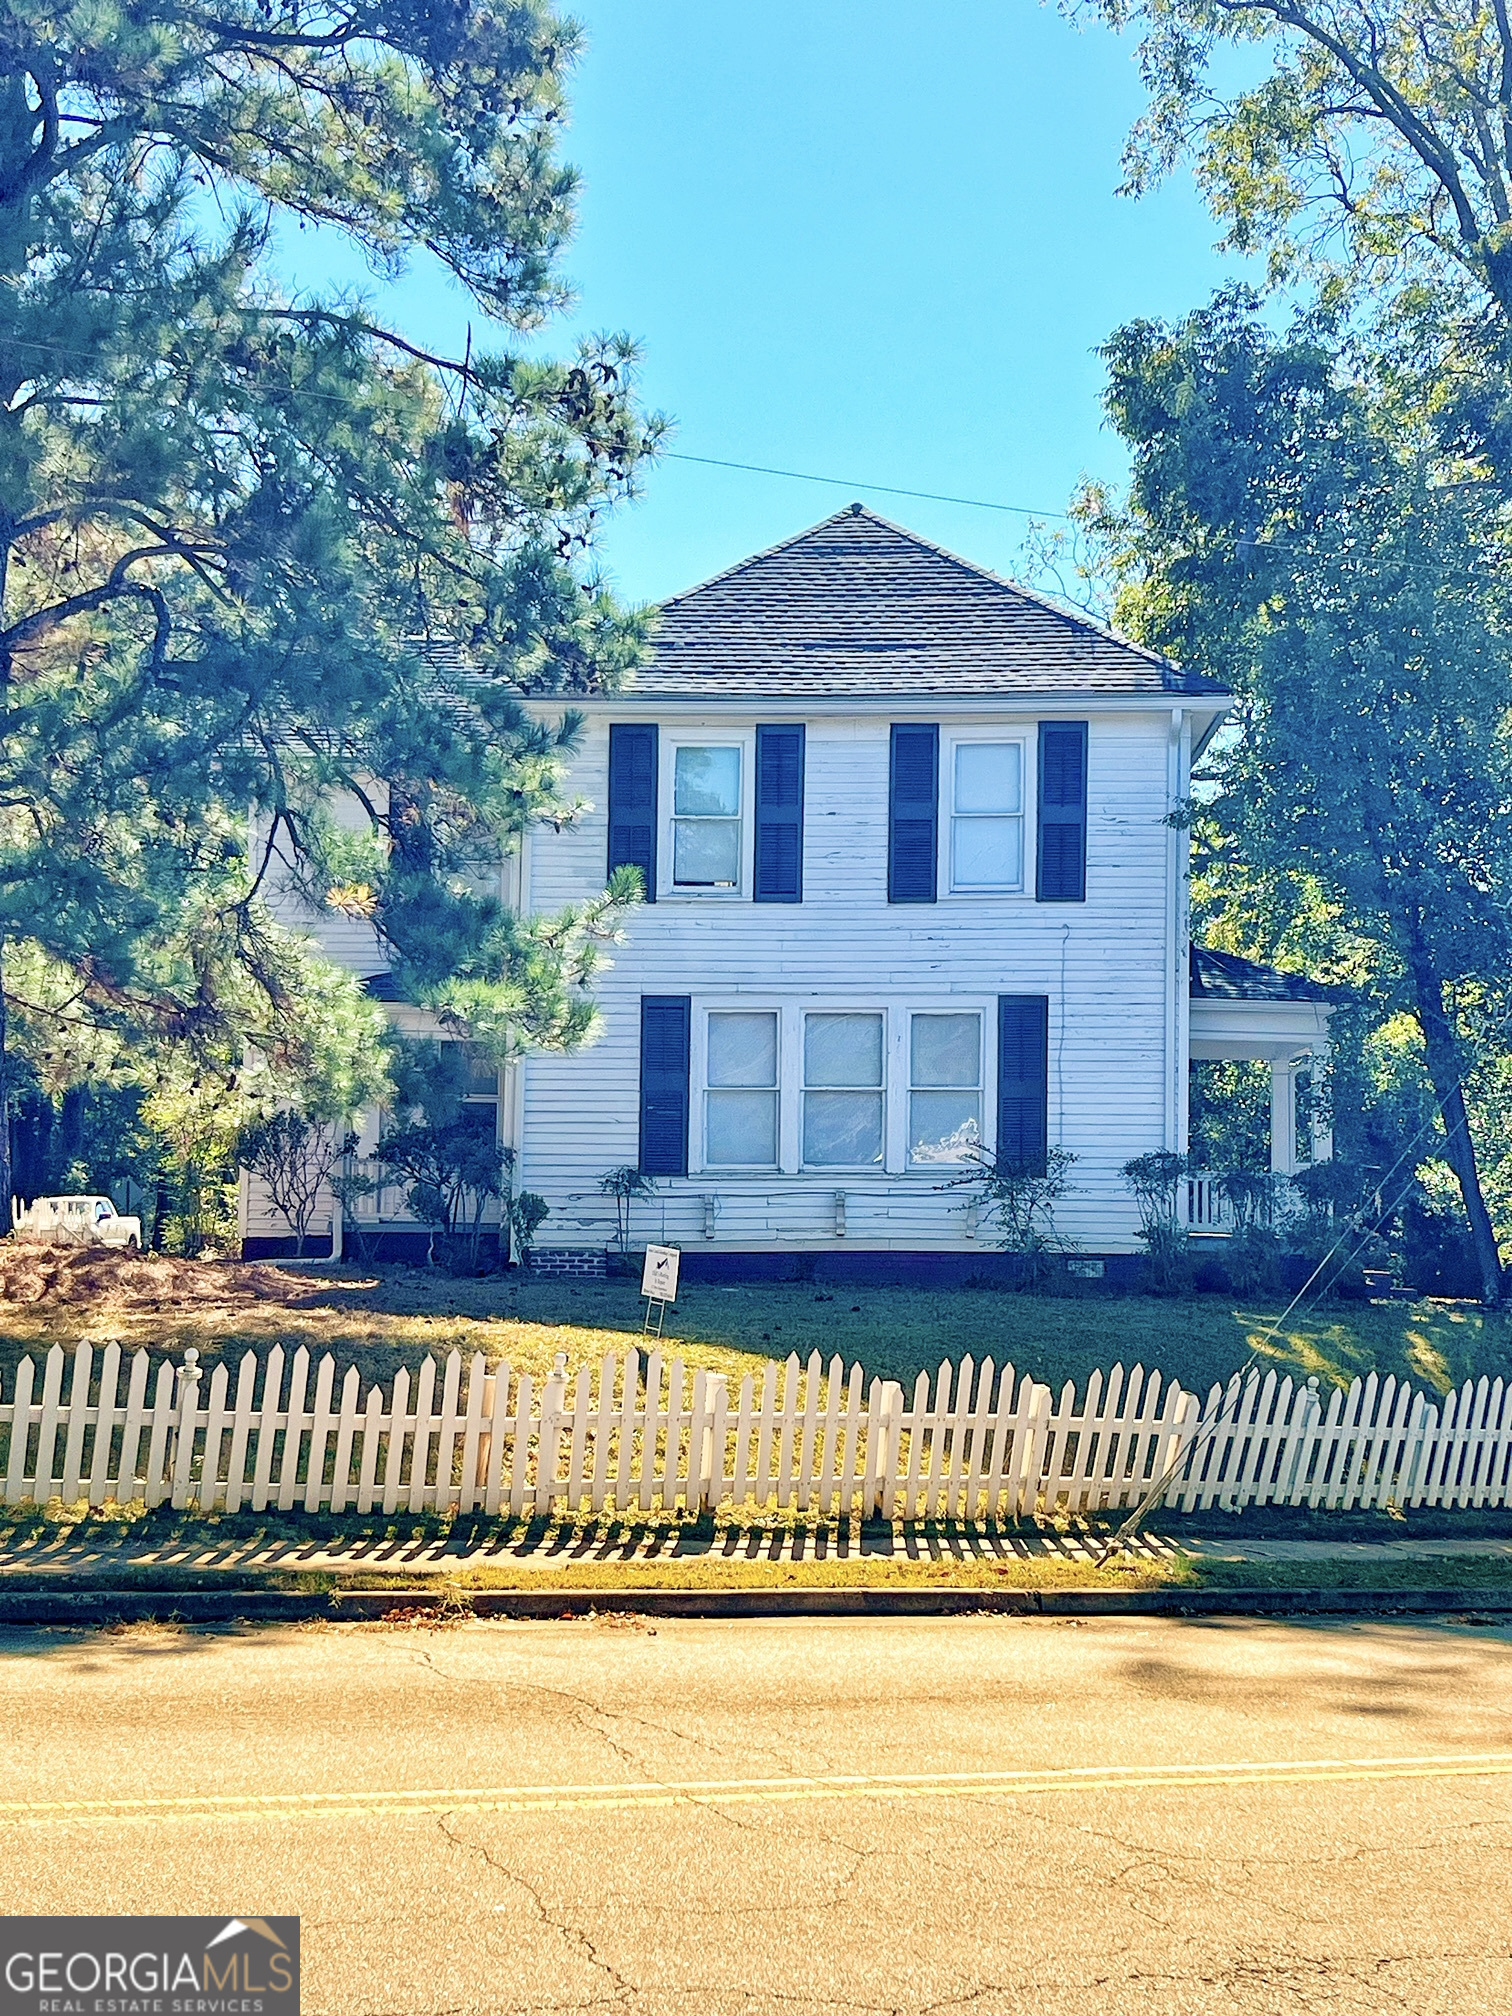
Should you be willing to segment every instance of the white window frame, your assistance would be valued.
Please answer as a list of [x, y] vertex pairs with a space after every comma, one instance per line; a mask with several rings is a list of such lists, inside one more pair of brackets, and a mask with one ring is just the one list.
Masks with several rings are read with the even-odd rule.
[[[906, 1014], [906, 1041], [903, 1049], [905, 1082], [904, 1107], [905, 1137], [904, 1152], [910, 1172], [924, 1171], [937, 1175], [970, 1167], [966, 1162], [916, 1162], [913, 1158], [911, 1108], [915, 1093], [974, 1091], [980, 1104], [979, 1145], [985, 1153], [989, 1132], [989, 1111], [987, 1103], [988, 1042], [986, 1013], [971, 1003], [948, 1003], [938, 1006], [911, 1004]], [[978, 1024], [978, 1069], [976, 1085], [970, 1087], [920, 1087], [913, 1083], [912, 1030], [915, 1019], [923, 1015], [974, 1016]]]
[[[755, 746], [755, 728], [734, 728], [713, 722], [701, 727], [663, 729], [660, 738], [661, 750], [658, 785], [658, 901], [707, 903], [749, 900], [752, 883], [754, 835], [753, 805]], [[740, 750], [740, 776], [738, 877], [733, 889], [677, 884], [674, 880], [675, 848], [675, 790], [676, 750], [686, 747], [734, 747]]]
[[[896, 1079], [896, 1015], [885, 1002], [853, 1001], [836, 1003], [807, 1001], [799, 1005], [797, 1039], [798, 1054], [797, 1115], [799, 1166], [802, 1172], [819, 1176], [876, 1174], [892, 1168], [893, 1089]], [[881, 1020], [881, 1084], [875, 1087], [833, 1088], [818, 1087], [814, 1090], [847, 1089], [881, 1095], [881, 1160], [855, 1164], [824, 1163], [810, 1164], [802, 1160], [803, 1105], [808, 1089], [805, 1059], [805, 1021], [809, 1015], [851, 1014], [875, 1016]]]
[[[697, 1144], [690, 1141], [690, 1170], [707, 1171], [732, 1178], [769, 1176], [781, 1173], [784, 1167], [785, 1079], [784, 1009], [780, 1003], [766, 999], [742, 997], [699, 1004], [695, 1019], [695, 1030], [690, 1067], [694, 1075]], [[709, 1162], [707, 1155], [708, 1104], [710, 1093], [731, 1088], [711, 1087], [708, 1081], [708, 1034], [710, 1017], [730, 1013], [768, 1013], [776, 1017], [776, 1161], [769, 1164], [729, 1164]]]
[[[914, 1013], [972, 1013], [980, 1018], [982, 1037], [981, 1060], [982, 1136], [984, 1152], [994, 1152], [997, 1060], [995, 995], [931, 996], [925, 993], [850, 996], [786, 994], [753, 987], [749, 992], [723, 992], [694, 997], [690, 1052], [691, 1116], [688, 1177], [715, 1180], [722, 1186], [746, 1183], [765, 1185], [778, 1178], [802, 1177], [814, 1184], [836, 1179], [837, 1185], [883, 1176], [934, 1185], [955, 1165], [910, 1163], [911, 1025]], [[804, 1015], [811, 1013], [871, 1013], [883, 1016], [883, 1160], [873, 1165], [806, 1165], [802, 1159], [802, 1117], [804, 1085]], [[703, 1157], [707, 1138], [708, 1016], [720, 1012], [775, 1012], [778, 1016], [778, 1161], [775, 1166], [711, 1165]]]
[[[1033, 759], [1038, 743], [1020, 726], [983, 725], [957, 728], [942, 732], [938, 872], [940, 888], [950, 900], [975, 901], [1022, 900], [1033, 895], [1035, 869], [1034, 858], [1036, 772]], [[960, 746], [1014, 744], [1020, 748], [1021, 772], [1021, 810], [1018, 816], [1022, 825], [1021, 876], [1016, 885], [999, 887], [956, 887], [954, 875], [955, 788], [956, 752]]]

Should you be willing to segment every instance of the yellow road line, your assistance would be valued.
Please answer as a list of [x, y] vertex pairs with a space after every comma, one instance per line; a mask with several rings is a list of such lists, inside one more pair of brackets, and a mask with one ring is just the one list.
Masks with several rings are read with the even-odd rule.
[[626, 1811], [682, 1805], [788, 1803], [844, 1799], [1011, 1797], [1073, 1791], [1192, 1790], [1237, 1785], [1356, 1783], [1512, 1775], [1512, 1753], [1469, 1753], [1458, 1756], [1261, 1762], [1203, 1765], [1097, 1766], [1035, 1771], [677, 1781], [630, 1785], [580, 1785], [219, 1795], [87, 1801], [0, 1802], [0, 1827], [151, 1824], [180, 1820], [292, 1820], [490, 1812]]

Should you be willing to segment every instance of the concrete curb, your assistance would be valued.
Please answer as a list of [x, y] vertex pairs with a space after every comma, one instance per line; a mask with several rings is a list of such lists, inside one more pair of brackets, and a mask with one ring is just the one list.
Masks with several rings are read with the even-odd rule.
[[950, 1588], [888, 1590], [884, 1588], [677, 1590], [599, 1588], [566, 1591], [496, 1590], [463, 1591], [409, 1590], [306, 1592], [253, 1587], [181, 1590], [151, 1588], [0, 1591], [0, 1626], [92, 1626], [131, 1621], [172, 1621], [189, 1623], [403, 1620], [435, 1613], [524, 1620], [573, 1620], [597, 1611], [692, 1619], [773, 1619], [803, 1617], [932, 1617], [952, 1615], [1073, 1616], [1220, 1616], [1437, 1615], [1467, 1612], [1512, 1618], [1512, 1592], [1466, 1589], [1242, 1589], [1179, 1591], [1047, 1590]]

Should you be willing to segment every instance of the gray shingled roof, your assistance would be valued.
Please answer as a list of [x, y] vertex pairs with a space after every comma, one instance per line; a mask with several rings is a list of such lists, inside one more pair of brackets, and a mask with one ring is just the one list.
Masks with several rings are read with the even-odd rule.
[[1167, 661], [884, 520], [858, 505], [664, 603], [650, 662], [634, 676], [631, 696], [676, 697], [1035, 693], [1096, 694], [1223, 693], [1215, 681], [1182, 673]]
[[1190, 995], [1195, 1000], [1338, 1002], [1341, 991], [1298, 975], [1286, 973], [1233, 955], [1193, 945], [1190, 952]]

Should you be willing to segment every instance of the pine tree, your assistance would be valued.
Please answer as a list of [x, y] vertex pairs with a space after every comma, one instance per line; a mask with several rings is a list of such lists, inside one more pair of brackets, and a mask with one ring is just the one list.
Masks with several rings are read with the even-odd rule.
[[[630, 490], [658, 429], [637, 412], [629, 341], [599, 338], [560, 363], [526, 354], [522, 339], [564, 301], [556, 261], [570, 225], [573, 179], [555, 151], [576, 33], [539, 0], [313, 5], [304, 0], [153, 0], [128, 8], [13, 1], [0, 12], [0, 961], [33, 977], [20, 1012], [60, 1030], [97, 1025], [156, 1044], [298, 1043], [308, 958], [274, 922], [265, 899], [280, 859], [312, 900], [370, 916], [410, 994], [484, 1042], [575, 1043], [588, 1030], [594, 949], [626, 887], [569, 916], [522, 920], [476, 889], [479, 871], [533, 818], [569, 816], [559, 766], [579, 731], [569, 697], [613, 682], [637, 657], [642, 629], [585, 574], [597, 515]], [[311, 224], [341, 235], [383, 272], [424, 257], [456, 277], [498, 346], [456, 359], [424, 354], [353, 295], [288, 296], [273, 271], [276, 234]], [[0, 1124], [0, 1215], [10, 1208], [6, 1128]], [[335, 795], [363, 810], [360, 830], [329, 816]], [[553, 721], [521, 705], [527, 695], [563, 696]], [[0, 1011], [0, 1118], [5, 1105], [5, 1019]]]

